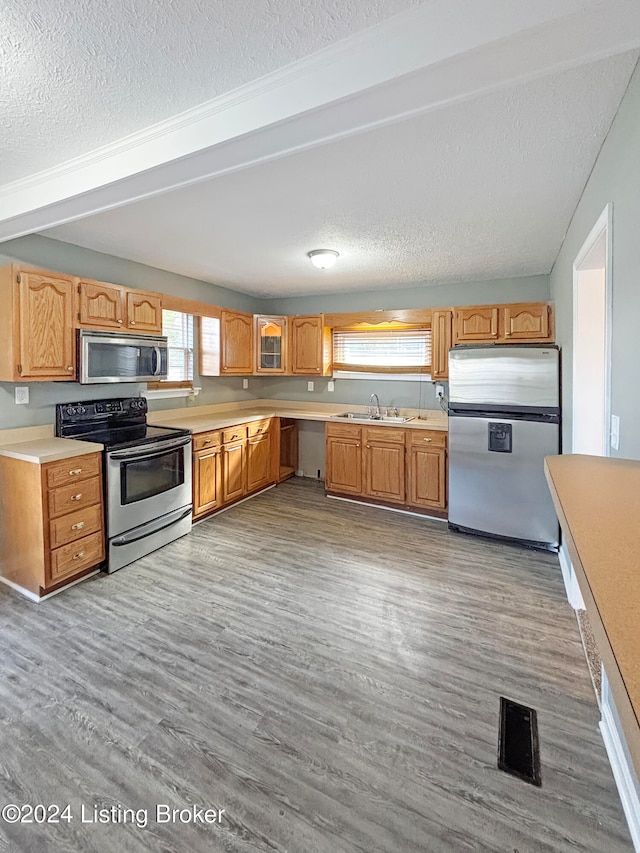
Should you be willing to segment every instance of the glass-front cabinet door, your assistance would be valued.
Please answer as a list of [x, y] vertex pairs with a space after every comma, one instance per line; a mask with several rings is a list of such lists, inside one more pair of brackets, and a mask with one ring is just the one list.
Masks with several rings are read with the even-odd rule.
[[270, 316], [256, 315], [255, 319], [256, 365], [256, 373], [273, 374], [283, 374], [287, 372], [287, 318], [283, 316]]

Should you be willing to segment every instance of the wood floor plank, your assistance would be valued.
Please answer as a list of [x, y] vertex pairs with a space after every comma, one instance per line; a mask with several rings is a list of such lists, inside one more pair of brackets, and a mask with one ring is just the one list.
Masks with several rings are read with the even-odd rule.
[[[0, 822], [0, 851], [195, 851], [310, 853], [398, 853], [406, 851], [573, 851], [627, 853], [632, 847], [599, 731], [598, 713], [575, 619], [565, 598], [557, 557], [450, 532], [443, 523], [326, 499], [319, 483], [294, 479], [195, 527], [191, 534], [113, 575], [95, 577], [38, 606], [0, 587], [0, 802], [31, 802], [116, 805], [153, 810], [155, 804], [219, 806], [227, 810], [220, 827], [182, 824], [109, 825], [18, 826]], [[503, 695], [538, 709], [543, 787], [533, 788], [496, 769], [499, 696]]]

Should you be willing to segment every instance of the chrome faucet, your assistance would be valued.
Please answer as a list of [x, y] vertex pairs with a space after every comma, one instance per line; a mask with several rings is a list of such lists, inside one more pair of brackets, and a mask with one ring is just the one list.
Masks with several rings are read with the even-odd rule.
[[370, 404], [372, 403], [375, 397], [376, 406], [375, 413], [371, 416], [377, 418], [375, 419], [380, 419], [381, 417], [380, 402], [377, 394], [373, 393], [370, 397]]

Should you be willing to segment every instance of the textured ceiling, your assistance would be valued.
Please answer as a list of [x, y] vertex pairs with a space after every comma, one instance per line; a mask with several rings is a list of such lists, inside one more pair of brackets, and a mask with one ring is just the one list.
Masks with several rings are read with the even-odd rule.
[[[252, 293], [274, 295], [379, 287], [441, 280], [459, 281], [546, 273], [550, 269], [575, 206], [629, 80], [638, 53], [629, 53], [544, 77], [377, 129], [45, 231], [53, 237]], [[304, 253], [317, 247], [333, 247], [342, 255], [330, 274], [313, 269]]]
[[2, 120], [0, 124], [1, 178], [3, 184], [57, 164], [139, 130], [260, 77], [418, 4], [421, 0], [371, 0], [347, 3], [337, 0], [234, 0], [228, 3], [205, 0], [81, 0], [66, 2], [53, 0], [14, 0], [3, 4], [0, 19], [0, 78], [2, 82]]

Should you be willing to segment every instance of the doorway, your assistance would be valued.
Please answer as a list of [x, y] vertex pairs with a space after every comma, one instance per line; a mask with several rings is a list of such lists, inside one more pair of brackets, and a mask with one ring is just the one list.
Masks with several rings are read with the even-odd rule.
[[609, 456], [611, 413], [610, 395], [611, 295], [611, 243], [612, 205], [608, 204], [589, 235], [573, 263], [573, 394], [572, 417], [572, 452], [590, 455]]

